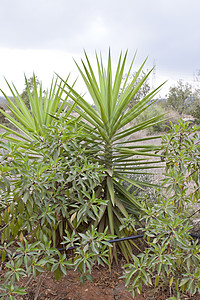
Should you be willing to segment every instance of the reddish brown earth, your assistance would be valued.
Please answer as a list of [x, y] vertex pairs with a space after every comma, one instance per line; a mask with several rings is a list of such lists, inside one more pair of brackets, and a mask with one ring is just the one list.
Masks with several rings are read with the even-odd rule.
[[[92, 275], [93, 279], [93, 283], [88, 281], [82, 286], [79, 279], [79, 274], [74, 271], [68, 271], [66, 276], [61, 279], [60, 281], [56, 281], [51, 273], [45, 273], [39, 276], [36, 281], [30, 281], [28, 285], [28, 294], [25, 296], [21, 296], [17, 299], [30, 300], [99, 300], [129, 300], [133, 299], [131, 294], [132, 293], [128, 292], [124, 286], [124, 280], [119, 278], [122, 274], [122, 269], [118, 266], [114, 266], [110, 272], [107, 268], [100, 267], [93, 270]], [[154, 289], [144, 289], [141, 295], [134, 298], [134, 299], [139, 300], [165, 300], [170, 296], [167, 291], [163, 291], [159, 290], [155, 291]], [[200, 295], [196, 295], [192, 297], [185, 295], [182, 296], [181, 300], [186, 299], [200, 300]], [[27, 284], [27, 279], [23, 279], [23, 285]]]

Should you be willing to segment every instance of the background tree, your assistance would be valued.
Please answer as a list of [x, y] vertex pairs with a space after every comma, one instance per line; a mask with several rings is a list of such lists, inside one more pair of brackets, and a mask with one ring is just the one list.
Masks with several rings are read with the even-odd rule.
[[[26, 105], [30, 107], [29, 94], [28, 90], [29, 89], [27, 88], [29, 87], [31, 95], [34, 96], [34, 80], [36, 84], [37, 89], [39, 87], [40, 83], [39, 79], [38, 78], [38, 77], [33, 74], [33, 76], [28, 79], [25, 78], [25, 87], [21, 95], [21, 97]], [[27, 83], [28, 85], [28, 87], [27, 87]]]
[[196, 123], [200, 124], [200, 101], [198, 101], [198, 104], [197, 102], [195, 106], [194, 106], [192, 111], [191, 114], [195, 119], [195, 123]]
[[177, 81], [177, 85], [173, 87], [170, 87], [168, 95], [167, 105], [171, 108], [178, 112], [181, 115], [185, 113], [188, 114], [190, 114], [192, 110], [192, 107], [196, 101], [196, 94], [192, 92], [192, 86], [188, 83], [186, 81], [185, 85], [182, 80]]

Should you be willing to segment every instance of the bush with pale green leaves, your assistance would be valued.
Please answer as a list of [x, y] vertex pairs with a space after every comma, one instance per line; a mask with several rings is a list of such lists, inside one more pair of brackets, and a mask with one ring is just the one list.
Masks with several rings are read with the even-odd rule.
[[195, 215], [199, 215], [199, 208], [189, 215], [187, 207], [199, 203], [199, 186], [200, 184], [199, 171], [200, 149], [199, 144], [200, 140], [199, 131], [200, 128], [196, 126], [191, 127], [189, 123], [184, 123], [181, 119], [178, 124], [172, 125], [170, 132], [163, 137], [162, 147], [165, 152], [166, 171], [163, 188], [164, 192], [158, 190], [156, 202], [152, 206], [147, 201], [144, 206], [140, 221], [143, 225], [141, 229], [144, 233], [145, 242], [147, 246], [144, 252], [138, 255], [137, 257], [133, 255], [133, 263], [126, 264], [124, 273], [125, 283], [132, 292], [134, 296], [141, 293], [144, 285], [154, 287], [155, 290], [168, 289], [169, 299], [182, 299], [182, 293], [188, 293], [191, 297], [196, 293], [200, 293], [200, 269], [199, 265], [200, 257], [200, 249], [199, 240], [194, 240], [190, 234], [193, 227], [191, 220]]
[[[105, 169], [99, 164], [94, 155], [89, 157], [80, 143], [82, 135], [79, 129], [64, 119], [55, 122], [53, 126], [43, 128], [43, 137], [29, 145], [30, 150], [37, 150], [37, 155], [27, 155], [19, 144], [1, 142], [0, 163], [0, 203], [1, 239], [0, 252], [6, 268], [5, 275], [0, 289], [13, 299], [14, 295], [21, 295], [25, 293], [25, 289], [17, 287], [16, 282], [24, 276], [33, 276], [34, 278], [46, 270], [52, 271], [57, 279], [66, 274], [66, 268], [74, 268], [80, 272], [81, 280], [89, 279], [93, 264], [109, 264], [108, 258], [109, 254], [108, 246], [113, 247], [106, 241], [115, 237], [109, 234], [108, 228], [99, 233], [94, 226], [107, 206], [107, 200], [102, 199], [102, 193], [99, 189], [105, 177]], [[67, 249], [76, 245], [73, 259], [66, 261], [66, 255], [60, 253], [55, 247], [63, 247]]]

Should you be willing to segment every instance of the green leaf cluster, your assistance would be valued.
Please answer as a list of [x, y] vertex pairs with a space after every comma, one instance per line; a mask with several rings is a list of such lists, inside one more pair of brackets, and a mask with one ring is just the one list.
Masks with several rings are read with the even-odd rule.
[[4, 278], [1, 278], [1, 283], [0, 288], [2, 299], [11, 299], [16, 300], [16, 295], [26, 295], [26, 288], [20, 287], [16, 284], [21, 278], [27, 276], [36, 279], [37, 276], [46, 271], [51, 271], [54, 275], [56, 280], [60, 280], [62, 276], [66, 275], [68, 269], [72, 268], [80, 272], [80, 279], [83, 284], [86, 279], [92, 281], [91, 273], [93, 265], [109, 265], [108, 256], [108, 251], [107, 247], [112, 247], [108, 240], [115, 237], [107, 234], [107, 230], [101, 234], [92, 226], [91, 230], [87, 230], [85, 234], [78, 234], [74, 232], [71, 235], [66, 229], [64, 236], [65, 241], [63, 243], [67, 249], [73, 248], [74, 241], [76, 244], [76, 249], [73, 255], [67, 257], [65, 253], [63, 254], [56, 248], [51, 247], [51, 241], [45, 238], [44, 242], [38, 241], [33, 243], [24, 238], [21, 242], [17, 242], [17, 247], [13, 242], [7, 243], [0, 247], [1, 253], [8, 253], [6, 262], [2, 254], [2, 260], [5, 266], [5, 271]]
[[24, 235], [27, 231], [31, 238], [43, 241], [45, 236], [52, 241], [54, 246], [58, 244], [63, 238], [63, 231], [68, 228], [84, 231], [92, 223], [96, 222], [108, 203], [101, 198], [102, 191], [101, 184], [105, 177], [105, 172], [96, 160], [94, 156], [85, 155], [85, 150], [79, 142], [81, 135], [73, 126], [63, 120], [57, 121], [56, 126], [52, 127], [43, 128], [45, 133], [41, 139], [32, 143], [28, 148], [35, 153], [39, 148], [38, 155], [29, 155], [23, 152], [19, 145], [14, 145], [10, 143], [1, 142], [1, 147], [2, 151], [0, 156], [1, 166], [1, 173], [0, 182], [2, 188], [0, 192], [1, 240], [3, 242], [9, 239], [13, 240], [17, 236]]
[[[29, 142], [37, 139], [41, 134], [42, 136], [43, 126], [53, 125], [55, 121], [54, 115], [60, 116], [61, 113], [66, 112], [67, 109], [66, 104], [68, 97], [62, 97], [64, 85], [59, 82], [58, 77], [56, 80], [52, 79], [50, 90], [43, 94], [42, 82], [38, 87], [38, 83], [37, 79], [34, 74], [31, 82], [25, 77], [26, 88], [28, 95], [26, 100], [21, 96], [14, 84], [11, 86], [7, 80], [5, 80], [12, 95], [13, 100], [10, 98], [1, 90], [8, 103], [8, 108], [10, 113], [5, 112], [4, 110], [0, 109], [0, 113], [4, 115], [7, 120], [12, 124], [12, 129], [7, 126], [0, 124], [0, 128], [4, 129], [6, 134], [1, 134], [1, 138], [9, 140], [15, 143], [17, 143], [21, 140], [29, 144]], [[25, 149], [26, 144], [22, 145]], [[68, 81], [69, 77], [68, 75], [66, 82]]]
[[192, 238], [190, 233], [193, 228], [192, 218], [199, 213], [199, 208], [191, 214], [188, 213], [188, 207], [196, 205], [199, 201], [199, 159], [200, 151], [199, 144], [200, 138], [197, 126], [191, 127], [189, 123], [184, 123], [181, 119], [176, 126], [172, 124], [169, 132], [163, 137], [162, 146], [165, 150], [164, 157], [166, 164], [166, 170], [165, 179], [163, 183], [164, 192], [158, 189], [156, 202], [151, 204], [147, 202], [144, 206], [140, 220], [143, 225], [141, 229], [144, 233], [147, 246], [144, 253], [141, 253], [138, 257], [133, 256], [134, 263], [124, 265], [125, 271], [124, 276], [126, 284], [133, 293], [134, 297], [137, 293], [141, 293], [143, 285], [154, 286], [154, 289], [167, 288], [171, 297], [168, 299], [182, 299], [181, 295], [185, 292], [192, 296], [197, 292], [200, 293], [200, 270], [199, 266], [200, 254], [200, 248], [199, 241]]
[[[1, 238], [0, 253], [6, 268], [5, 276], [1, 290], [13, 297], [25, 291], [18, 289], [16, 282], [23, 276], [33, 276], [34, 278], [46, 270], [53, 272], [57, 280], [66, 274], [66, 268], [74, 268], [80, 271], [80, 278], [82, 282], [86, 279], [91, 279], [90, 273], [94, 264], [109, 264], [108, 258], [109, 252], [107, 248], [112, 246], [107, 241], [115, 236], [107, 235], [107, 230], [99, 233], [94, 226], [107, 206], [107, 201], [101, 198], [102, 190], [102, 183], [105, 177], [105, 169], [98, 162], [94, 155], [90, 156], [85, 154], [85, 150], [81, 144], [82, 135], [79, 129], [65, 119], [55, 120], [54, 126], [43, 127], [43, 136], [29, 145], [28, 154], [17, 144], [1, 142], [1, 150], [0, 157], [1, 165], [0, 216], [0, 228]], [[55, 247], [65, 244], [66, 249], [76, 246], [73, 259], [67, 260], [66, 255], [60, 253]]]

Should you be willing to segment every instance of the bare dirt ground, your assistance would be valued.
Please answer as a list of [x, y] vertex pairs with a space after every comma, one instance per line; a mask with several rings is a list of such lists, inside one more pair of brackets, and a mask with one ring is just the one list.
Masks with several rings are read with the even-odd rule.
[[126, 291], [123, 280], [118, 278], [122, 275], [121, 270], [116, 267], [110, 272], [107, 268], [101, 268], [95, 268], [92, 275], [93, 279], [93, 283], [88, 281], [83, 284], [80, 283], [79, 276], [77, 272], [71, 270], [67, 272], [67, 275], [57, 282], [54, 278], [52, 274], [48, 273], [43, 274], [39, 277], [37, 281], [33, 281], [30, 285], [28, 291], [28, 295], [20, 299], [23, 299], [29, 300], [33, 299], [44, 300], [48, 299], [63, 300], [76, 300], [80, 299], [87, 300], [91, 300], [96, 299], [101, 300], [108, 299], [106, 300], [117, 299], [132, 299], [130, 292]]
[[[31, 281], [28, 286], [28, 294], [25, 296], [21, 296], [17, 299], [26, 300], [97, 300], [129, 300], [133, 299], [131, 293], [127, 291], [124, 285], [124, 280], [119, 278], [122, 274], [122, 269], [118, 266], [114, 265], [111, 272], [106, 268], [101, 267], [99, 268], [95, 268], [92, 273], [93, 281], [92, 283], [88, 281], [81, 285], [79, 278], [79, 274], [74, 271], [68, 271], [66, 276], [59, 281], [55, 280], [52, 274], [48, 273], [45, 273], [39, 276], [36, 281]], [[139, 300], [164, 300], [171, 296], [168, 291], [150, 288], [144, 288], [142, 294], [135, 297], [134, 299]], [[186, 294], [182, 296], [181, 300], [200, 300], [200, 295], [195, 295], [190, 297]], [[27, 284], [27, 279], [23, 279], [23, 284]]]

